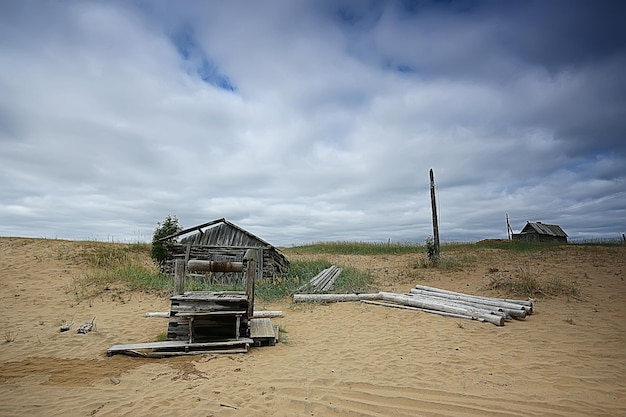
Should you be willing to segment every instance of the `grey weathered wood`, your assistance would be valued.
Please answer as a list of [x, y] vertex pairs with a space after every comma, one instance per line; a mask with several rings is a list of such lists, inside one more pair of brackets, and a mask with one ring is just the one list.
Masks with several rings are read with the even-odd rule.
[[490, 306], [514, 310], [527, 311], [525, 306], [496, 299], [469, 295], [460, 293], [454, 293], [435, 291], [430, 291], [415, 289], [411, 289], [410, 293], [419, 295], [430, 296], [460, 301], [465, 301]]
[[187, 266], [189, 271], [194, 272], [243, 272], [243, 262], [225, 262], [202, 260], [193, 259], [188, 261]]
[[[504, 307], [496, 302], [492, 302], [485, 300], [474, 299], [472, 298], [448, 294], [411, 289], [409, 296], [421, 297], [453, 304], [458, 304], [489, 311], [496, 313], [504, 313], [505, 317], [522, 319], [526, 317], [527, 313], [525, 309], [520, 305], [513, 305], [513, 308]], [[512, 304], [507, 304], [505, 305], [509, 306]]]
[[[501, 316], [508, 320], [512, 319], [512, 316], [507, 313], [504, 309], [492, 306], [489, 306], [469, 301], [461, 300], [455, 300], [431, 296], [427, 296], [412, 293], [408, 294], [404, 294], [412, 298], [429, 302], [441, 304], [445, 306], [450, 306], [456, 308], [462, 308], [477, 314], [492, 314]], [[520, 310], [520, 319], [523, 313], [525, 318], [524, 312]]]
[[258, 249], [248, 249], [244, 256], [244, 262], [246, 262], [246, 297], [248, 300], [248, 316], [249, 318], [253, 316], [255, 291], [255, 280], [259, 272], [260, 267], [259, 263], [262, 259], [262, 255], [260, 254]]
[[343, 270], [334, 265], [330, 267], [325, 269], [318, 274], [314, 277], [308, 282], [299, 287], [296, 291], [297, 292], [307, 289], [307, 290], [315, 292], [324, 291], [328, 291], [332, 286], [339, 275]]
[[261, 318], [257, 319], [250, 320], [250, 338], [256, 341], [258, 340], [271, 341], [268, 339], [276, 339], [276, 335], [273, 327], [269, 318]]
[[419, 290], [429, 291], [447, 294], [454, 295], [462, 295], [473, 298], [487, 300], [492, 300], [525, 306], [525, 308], [529, 314], [532, 314], [534, 304], [532, 300], [516, 300], [512, 299], [496, 298], [480, 296], [470, 295], [462, 293], [421, 285], [416, 285], [415, 288]]
[[394, 308], [411, 310], [418, 311], [422, 311], [424, 310], [416, 307], [415, 307], [398, 304], [369, 300], [360, 300], [361, 303], [364, 303], [374, 305], [389, 307]]
[[156, 351], [141, 353], [138, 354], [141, 356], [156, 358], [161, 358], [177, 356], [189, 356], [211, 354], [243, 354], [248, 352], [248, 346], [240, 349], [220, 349], [210, 350], [188, 351], [178, 351], [172, 352], [160, 351]]
[[419, 299], [406, 295], [384, 292], [380, 292], [383, 301], [389, 301], [404, 305], [412, 306], [422, 308], [429, 310], [443, 311], [445, 312], [463, 315], [468, 315], [474, 317], [483, 319], [488, 322], [500, 326], [504, 325], [504, 317], [487, 312], [474, 310], [474, 309], [448, 305], [443, 303], [426, 299]]
[[283, 317], [283, 311], [278, 311], [280, 310], [274, 311], [269, 310], [265, 310], [263, 311], [254, 311], [253, 316], [253, 318], [266, 318]]
[[431, 168], [429, 172], [430, 180], [430, 193], [431, 197], [432, 219], [433, 228], [434, 248], [435, 250], [433, 255], [438, 259], [440, 252], [440, 245], [438, 224], [437, 211], [436, 201], [435, 194], [435, 188], [434, 173]]
[[121, 344], [112, 346], [108, 349], [107, 353], [114, 353], [129, 350], [154, 349], [165, 349], [188, 348], [192, 349], [197, 348], [218, 347], [222, 347], [243, 344], [247, 343], [252, 344], [253, 340], [249, 338], [241, 338], [237, 340], [231, 340], [197, 343], [189, 343], [185, 341], [172, 341], [154, 342], [131, 344]]
[[336, 302], [349, 301], [372, 300], [381, 299], [380, 293], [373, 294], [293, 294], [294, 302]]
[[185, 272], [186, 265], [185, 261], [181, 259], [177, 259], [175, 262], [174, 288], [174, 296], [178, 295], [183, 294], [184, 290], [185, 280]]
[[147, 312], [146, 314], [145, 312], [145, 317], [152, 317], [169, 318], [170, 314], [170, 312]]
[[457, 318], [464, 319], [480, 321], [485, 321], [482, 319], [470, 316], [445, 312], [444, 311], [430, 310], [421, 308], [402, 305], [397, 304], [366, 300], [361, 300], [362, 303], [364, 303], [382, 306], [407, 309], [424, 312], [430, 313], [447, 317]]

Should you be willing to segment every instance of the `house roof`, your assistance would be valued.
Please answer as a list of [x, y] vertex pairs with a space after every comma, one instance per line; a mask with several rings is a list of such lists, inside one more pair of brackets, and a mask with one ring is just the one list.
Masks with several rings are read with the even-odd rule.
[[547, 224], [540, 222], [531, 222], [529, 221], [522, 230], [521, 233], [535, 233], [543, 235], [555, 236], [562, 237], [567, 237], [567, 235], [560, 226], [556, 225]]
[[236, 225], [228, 221], [224, 218], [219, 219], [185, 229], [177, 233], [169, 235], [158, 240], [160, 241], [164, 241], [176, 238], [187, 234], [193, 232], [197, 232], [204, 233], [203, 229], [209, 228], [218, 224], [223, 224], [235, 229], [244, 234], [249, 238], [258, 241], [264, 245], [269, 247], [274, 246], [259, 237]]

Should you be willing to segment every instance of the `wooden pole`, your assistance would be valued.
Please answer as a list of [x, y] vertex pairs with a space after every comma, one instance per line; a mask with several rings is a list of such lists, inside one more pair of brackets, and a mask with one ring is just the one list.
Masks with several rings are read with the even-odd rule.
[[516, 304], [523, 306], [528, 313], [531, 314], [535, 303], [531, 300], [520, 300], [488, 297], [471, 295], [457, 292], [440, 289], [435, 287], [431, 287], [422, 285], [416, 285], [415, 288], [419, 290], [437, 292], [452, 295], [459, 295], [464, 296], [468, 298], [499, 301], [507, 303]]
[[294, 294], [293, 296], [294, 302], [336, 302], [351, 301], [370, 300], [374, 300], [381, 299], [380, 293], [373, 294]]
[[438, 224], [437, 211], [435, 195], [435, 189], [434, 174], [431, 168], [429, 173], [430, 177], [430, 189], [432, 212], [433, 234], [435, 249], [434, 257], [438, 258], [440, 251], [440, 246]]
[[382, 300], [387, 302], [391, 302], [431, 310], [442, 311], [450, 313], [465, 315], [475, 317], [499, 326], [503, 326], [504, 324], [505, 318], [499, 315], [490, 314], [490, 312], [478, 311], [468, 308], [448, 305], [431, 300], [419, 299], [410, 296], [385, 292], [380, 292]]
[[511, 226], [510, 227], [509, 216], [507, 212], [506, 214], [506, 220], [507, 230], [508, 240], [511, 240], [513, 232]]
[[232, 262], [218, 261], [196, 260], [188, 260], [188, 267], [189, 271], [194, 272], [243, 272], [243, 262]]
[[246, 296], [248, 300], [248, 309], [247, 314], [248, 318], [252, 318], [254, 314], [255, 281], [256, 277], [259, 272], [258, 268], [259, 264], [262, 259], [262, 249], [248, 249], [244, 255], [244, 262], [246, 265]]
[[186, 262], [182, 259], [176, 259], [175, 262], [174, 286], [174, 296], [180, 295], [184, 293], [185, 277]]

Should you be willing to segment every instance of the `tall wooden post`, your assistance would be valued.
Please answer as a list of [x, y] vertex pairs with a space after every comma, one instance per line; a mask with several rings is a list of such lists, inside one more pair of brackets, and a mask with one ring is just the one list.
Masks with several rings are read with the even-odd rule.
[[438, 258], [439, 257], [440, 247], [439, 233], [438, 226], [437, 211], [435, 195], [435, 189], [434, 174], [432, 169], [430, 169], [430, 187], [431, 201], [432, 211], [433, 233], [434, 243], [435, 247], [435, 251], [434, 255]]
[[262, 249], [248, 249], [244, 255], [243, 259], [246, 266], [246, 296], [248, 300], [248, 310], [247, 312], [249, 320], [253, 317], [254, 311], [255, 283], [256, 276], [262, 277], [262, 269], [259, 275], [259, 267], [262, 263], [263, 256], [262, 253]]
[[174, 296], [183, 294], [184, 292], [186, 263], [184, 259], [175, 259], [175, 265], [174, 272], [175, 270], [174, 279]]
[[511, 226], [510, 227], [509, 216], [507, 212], [506, 214], [506, 220], [507, 230], [508, 240], [511, 240], [513, 232]]

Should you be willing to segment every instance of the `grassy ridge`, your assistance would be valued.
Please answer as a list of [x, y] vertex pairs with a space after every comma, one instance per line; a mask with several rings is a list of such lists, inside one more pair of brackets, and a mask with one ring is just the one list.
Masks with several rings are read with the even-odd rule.
[[[155, 291], [172, 293], [173, 285], [171, 277], [161, 274], [150, 258], [151, 244], [125, 244], [102, 242], [83, 242], [78, 250], [59, 254], [60, 258], [88, 266], [91, 271], [73, 280], [70, 290], [78, 300], [94, 297], [114, 287], [119, 287], [134, 291]], [[436, 262], [426, 262], [424, 256], [427, 246], [414, 243], [322, 242], [282, 249], [286, 254], [335, 255], [383, 255], [420, 254], [416, 261], [418, 267], [437, 268], [443, 270], [460, 270], [476, 262], [477, 256], [474, 252], [485, 249], [505, 250], [514, 253], [553, 250], [567, 245], [562, 244], [515, 242], [503, 240], [489, 240], [476, 243], [444, 243], [441, 247], [442, 257]], [[256, 284], [255, 293], [260, 300], [270, 301], [290, 296], [298, 288], [331, 264], [321, 258], [304, 261], [292, 261], [289, 272], [268, 280], [261, 280]], [[579, 290], [555, 281], [543, 283], [526, 274], [520, 274], [519, 280], [515, 282], [499, 279], [492, 281], [492, 288], [506, 289], [518, 295], [550, 294], [566, 294], [578, 296]], [[371, 274], [337, 264], [344, 270], [334, 285], [333, 292], [367, 292], [376, 290]], [[195, 280], [187, 280], [186, 291], [203, 290], [244, 290], [237, 287], [226, 287]], [[619, 242], [608, 243], [604, 242], [582, 242], [575, 245], [596, 246], [618, 246]]]

